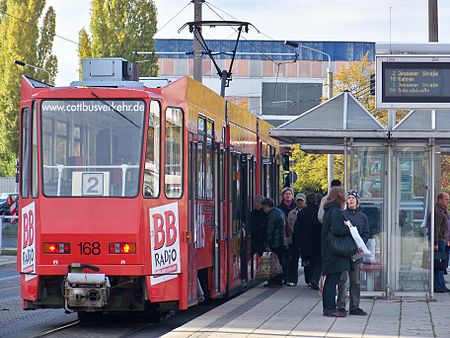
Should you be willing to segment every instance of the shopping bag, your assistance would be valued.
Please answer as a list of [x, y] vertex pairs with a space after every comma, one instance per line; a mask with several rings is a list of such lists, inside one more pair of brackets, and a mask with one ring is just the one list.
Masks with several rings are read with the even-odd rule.
[[277, 255], [273, 252], [264, 252], [260, 260], [260, 264], [256, 272], [255, 279], [260, 280], [270, 280], [278, 275], [283, 273], [282, 268]]
[[336, 236], [330, 231], [327, 237], [329, 246], [334, 254], [341, 256], [350, 257], [356, 253], [358, 248], [355, 242], [352, 237], [348, 236]]
[[326, 277], [326, 275], [322, 275], [320, 278], [319, 283], [319, 294], [322, 295], [323, 293], [323, 288], [325, 283]]
[[422, 259], [422, 263], [421, 265], [422, 269], [427, 269], [427, 270], [431, 268], [430, 259], [430, 251], [427, 250], [423, 250]]
[[349, 226], [349, 228], [351, 235], [355, 242], [358, 248], [358, 253], [360, 253], [364, 256], [370, 256], [372, 253], [368, 249], [366, 245], [359, 234], [359, 233], [356, 227], [352, 225], [350, 221], [349, 220], [344, 222]]
[[447, 266], [446, 265], [447, 253], [443, 251], [435, 251], [434, 254], [434, 271], [442, 271], [446, 270]]

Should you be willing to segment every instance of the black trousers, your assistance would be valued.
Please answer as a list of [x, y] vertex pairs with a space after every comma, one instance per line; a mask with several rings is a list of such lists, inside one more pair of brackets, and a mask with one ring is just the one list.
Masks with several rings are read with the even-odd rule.
[[299, 257], [299, 253], [297, 249], [295, 248], [290, 248], [287, 255], [287, 260], [286, 264], [287, 268], [287, 282], [289, 282], [297, 284], [298, 280], [298, 273], [299, 263], [298, 265]]

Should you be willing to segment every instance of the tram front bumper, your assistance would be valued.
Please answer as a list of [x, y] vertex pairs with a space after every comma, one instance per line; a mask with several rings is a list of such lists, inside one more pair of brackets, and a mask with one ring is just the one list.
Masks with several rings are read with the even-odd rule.
[[109, 279], [105, 274], [91, 273], [75, 273], [69, 272], [66, 277], [64, 285], [64, 289], [65, 309], [69, 311], [83, 310], [92, 311], [103, 308], [107, 303], [110, 292], [110, 283]]

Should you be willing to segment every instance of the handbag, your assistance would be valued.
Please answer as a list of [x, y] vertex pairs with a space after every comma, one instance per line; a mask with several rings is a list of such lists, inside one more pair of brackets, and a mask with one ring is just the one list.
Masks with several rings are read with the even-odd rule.
[[341, 256], [350, 257], [356, 253], [358, 248], [354, 240], [351, 236], [336, 236], [330, 231], [327, 237], [329, 246], [334, 254]]
[[283, 273], [283, 271], [277, 255], [273, 252], [264, 252], [261, 257], [259, 266], [256, 272], [255, 279], [258, 280], [269, 280]]
[[446, 270], [447, 266], [446, 267], [447, 259], [447, 253], [443, 251], [435, 251], [434, 254], [434, 271], [442, 271]]

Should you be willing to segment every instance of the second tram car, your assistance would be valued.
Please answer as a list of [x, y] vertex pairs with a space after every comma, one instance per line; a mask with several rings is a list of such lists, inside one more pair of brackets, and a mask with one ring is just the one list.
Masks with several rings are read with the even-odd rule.
[[148, 88], [128, 75], [129, 65], [124, 59], [83, 59], [83, 80], [68, 87], [53, 87], [23, 76], [20, 109], [19, 224], [17, 266], [21, 276], [21, 295], [24, 309], [59, 308], [78, 312], [81, 319], [94, 312], [185, 309], [205, 299], [223, 297], [243, 288], [253, 277], [255, 263], [251, 253], [249, 219], [253, 195], [260, 194], [274, 198], [278, 195], [279, 170], [277, 141], [268, 136], [269, 124], [223, 98], [189, 77], [184, 77], [161, 88]]

